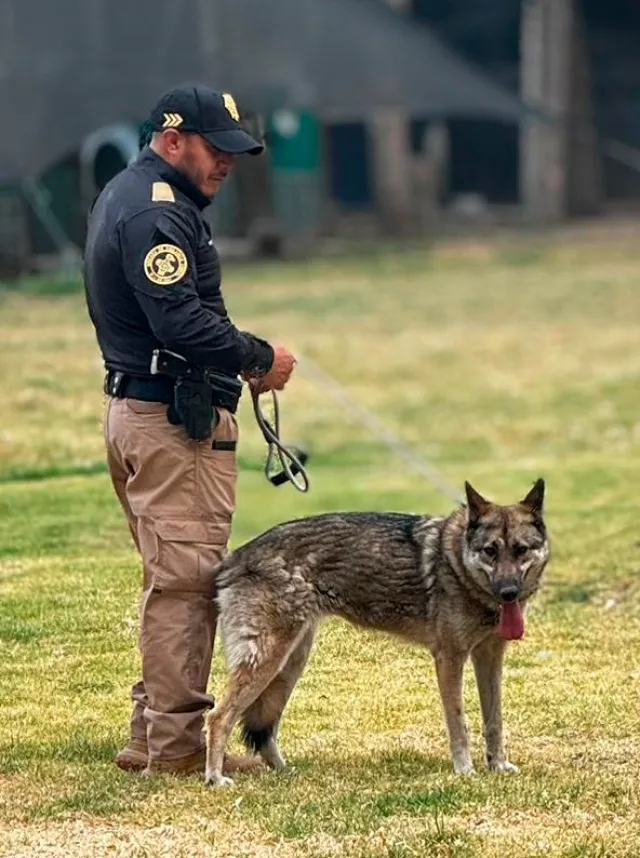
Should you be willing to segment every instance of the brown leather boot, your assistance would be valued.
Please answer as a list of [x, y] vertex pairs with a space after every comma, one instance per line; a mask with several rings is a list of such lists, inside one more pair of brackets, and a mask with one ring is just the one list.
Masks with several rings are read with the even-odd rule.
[[126, 746], [116, 755], [115, 764], [124, 771], [142, 771], [146, 768], [148, 761], [148, 751], [146, 739], [132, 738]]
[[[117, 754], [115, 762], [117, 766], [126, 771], [134, 771], [143, 772], [145, 776], [167, 773], [178, 775], [186, 775], [205, 772], [205, 763], [206, 749], [203, 748], [192, 754], [181, 758], [169, 760], [155, 760], [150, 764], [148, 760], [148, 750], [146, 741], [138, 739], [132, 739], [124, 749]], [[266, 768], [261, 756], [240, 756], [225, 754], [223, 768], [224, 774], [237, 773], [249, 773], [262, 771]]]

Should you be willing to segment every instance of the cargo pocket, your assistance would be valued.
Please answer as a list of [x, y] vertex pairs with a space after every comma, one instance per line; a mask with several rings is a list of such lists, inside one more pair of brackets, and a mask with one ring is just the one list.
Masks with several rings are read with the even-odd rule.
[[[237, 420], [233, 414], [227, 410], [218, 408], [216, 425], [212, 434], [208, 452], [221, 462], [234, 463], [238, 440], [239, 433]], [[226, 457], [218, 455], [222, 453], [230, 453], [231, 455]]]
[[224, 523], [194, 520], [144, 520], [139, 526], [141, 550], [148, 571], [151, 585], [155, 590], [188, 593], [211, 593], [216, 570], [218, 565], [225, 555], [231, 527]]

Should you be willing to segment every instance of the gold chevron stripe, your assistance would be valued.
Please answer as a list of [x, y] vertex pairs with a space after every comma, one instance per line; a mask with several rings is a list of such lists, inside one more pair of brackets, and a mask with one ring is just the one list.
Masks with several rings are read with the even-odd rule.
[[163, 128], [175, 128], [179, 126], [184, 121], [182, 116], [178, 113], [164, 113], [163, 115], [164, 117]]

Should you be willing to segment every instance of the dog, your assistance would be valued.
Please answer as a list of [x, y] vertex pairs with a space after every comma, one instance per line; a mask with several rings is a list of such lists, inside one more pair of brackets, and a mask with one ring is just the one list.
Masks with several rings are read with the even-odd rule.
[[464, 664], [471, 655], [481, 706], [487, 766], [494, 771], [517, 772], [505, 753], [501, 706], [503, 656], [508, 641], [523, 637], [526, 605], [539, 588], [551, 553], [543, 511], [545, 482], [539, 478], [521, 502], [504, 507], [486, 499], [466, 482], [466, 501], [446, 518], [394, 513], [343, 513], [321, 514], [282, 523], [231, 552], [220, 565], [216, 581], [219, 621], [230, 678], [221, 703], [205, 715], [206, 758], [205, 783], [222, 787], [234, 783], [221, 772], [225, 747], [235, 723], [241, 719], [244, 743], [275, 770], [286, 766], [277, 744], [278, 729], [285, 706], [307, 662], [319, 621], [329, 615], [342, 617], [355, 625], [397, 635], [429, 648], [433, 656], [454, 771], [463, 775], [473, 772], [462, 698]]

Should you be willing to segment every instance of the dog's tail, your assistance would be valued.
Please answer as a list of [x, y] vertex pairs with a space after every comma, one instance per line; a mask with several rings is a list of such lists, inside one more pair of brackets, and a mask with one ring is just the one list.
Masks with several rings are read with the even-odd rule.
[[252, 727], [249, 720], [245, 715], [241, 728], [241, 739], [249, 750], [256, 754], [264, 750], [269, 744], [273, 737], [275, 729], [275, 723], [261, 727]]

